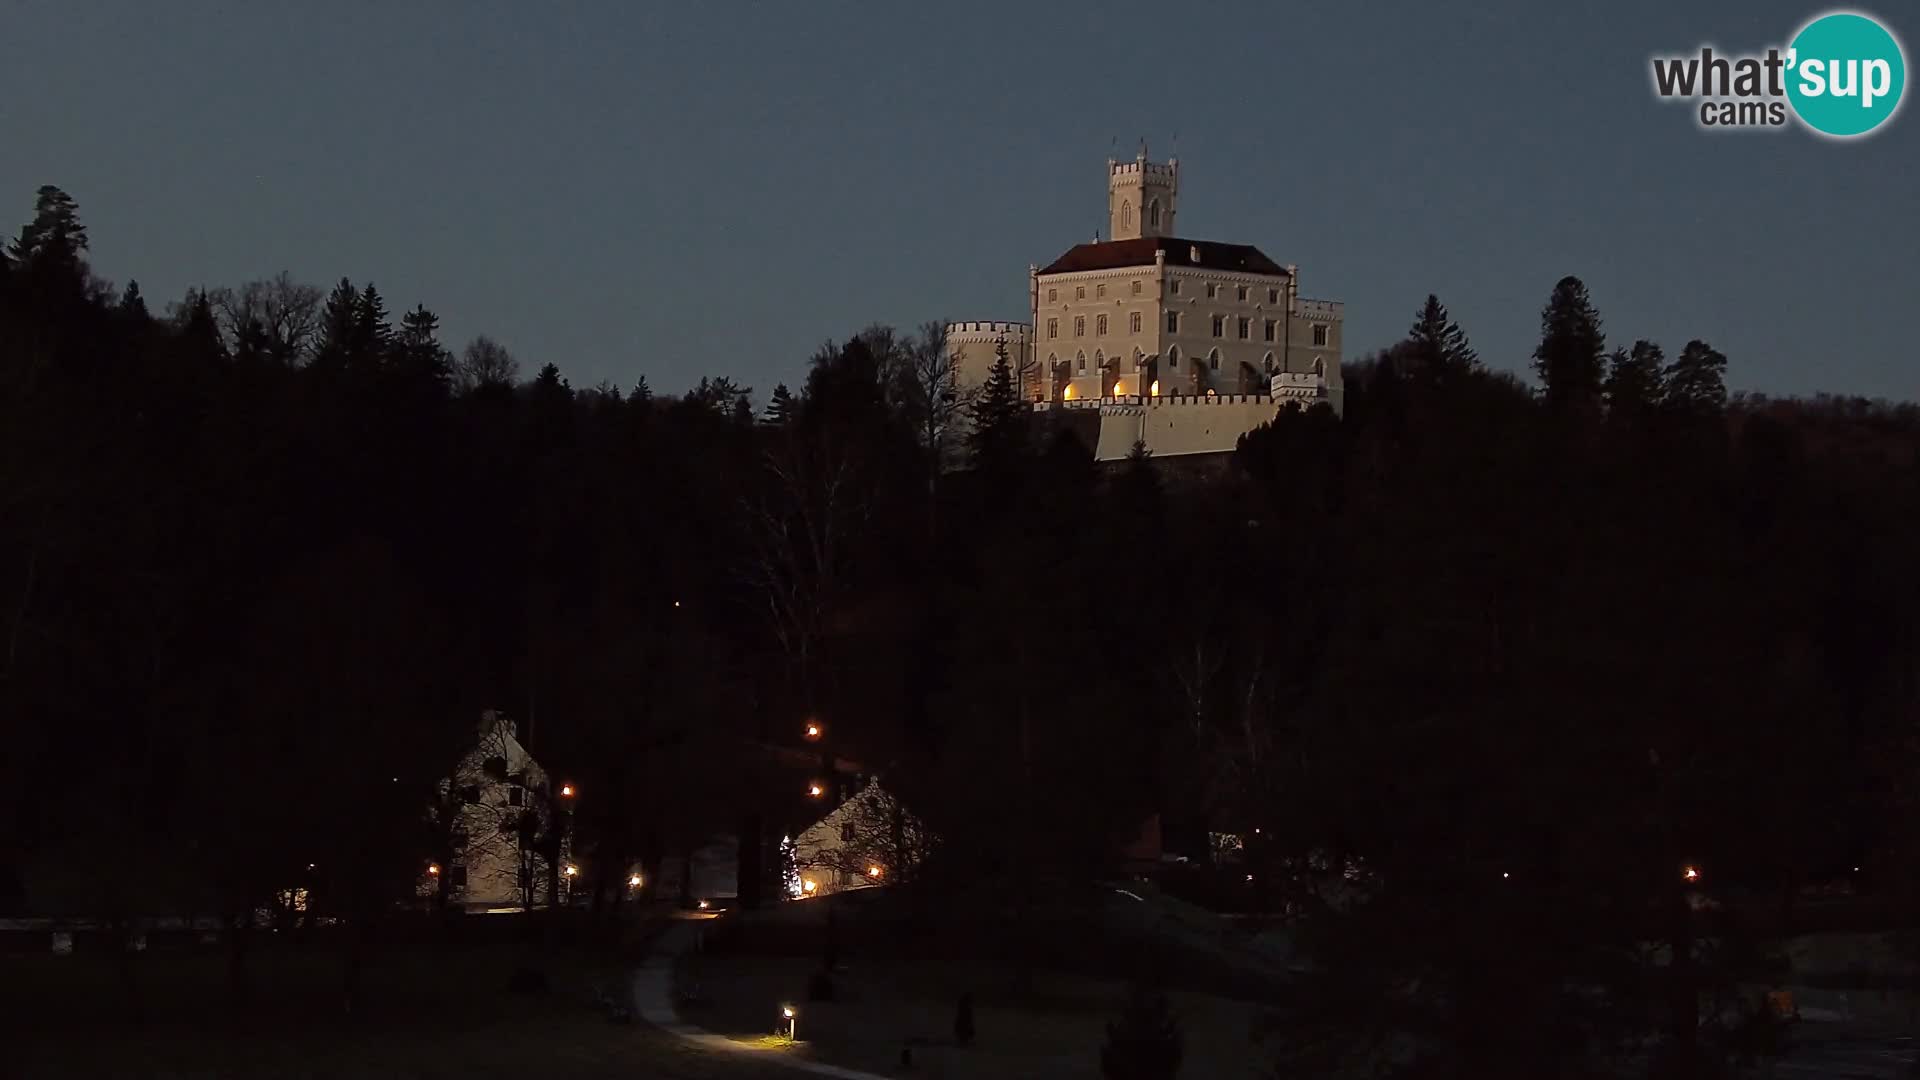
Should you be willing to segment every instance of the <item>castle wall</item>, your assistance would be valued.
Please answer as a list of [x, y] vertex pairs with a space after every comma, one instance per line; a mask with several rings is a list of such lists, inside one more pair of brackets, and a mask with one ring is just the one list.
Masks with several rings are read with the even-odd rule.
[[1143, 441], [1155, 458], [1164, 458], [1233, 452], [1241, 435], [1273, 419], [1278, 409], [1274, 400], [1265, 393], [1255, 394], [1151, 399], [1132, 396], [1104, 401], [1046, 407], [1098, 409], [1101, 419], [1094, 454], [1095, 461], [1119, 461], [1130, 455], [1136, 442]]

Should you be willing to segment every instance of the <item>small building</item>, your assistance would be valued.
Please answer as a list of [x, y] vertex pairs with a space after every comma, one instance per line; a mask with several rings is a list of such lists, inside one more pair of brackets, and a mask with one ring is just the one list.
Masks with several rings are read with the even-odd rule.
[[558, 841], [558, 879], [564, 903], [572, 884], [566, 871], [571, 851], [565, 804], [574, 794], [566, 786], [556, 791], [550, 778], [519, 740], [516, 723], [501, 711], [483, 711], [474, 746], [438, 786], [437, 799], [427, 818], [443, 843], [443, 853], [423, 870], [416, 894], [430, 900], [444, 887], [448, 906], [470, 911], [517, 911], [549, 904], [549, 862], [541, 853]]
[[788, 893], [797, 899], [881, 885], [910, 877], [929, 853], [934, 839], [922, 822], [874, 779], [791, 841], [793, 873], [787, 884]]

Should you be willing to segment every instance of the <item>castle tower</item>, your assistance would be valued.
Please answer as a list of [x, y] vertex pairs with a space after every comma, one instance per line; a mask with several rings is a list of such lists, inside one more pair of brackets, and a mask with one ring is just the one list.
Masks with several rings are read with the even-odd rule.
[[1170, 159], [1163, 165], [1151, 163], [1144, 140], [1136, 159], [1130, 163], [1108, 159], [1109, 179], [1109, 239], [1118, 240], [1172, 236], [1177, 199], [1178, 171], [1177, 159]]

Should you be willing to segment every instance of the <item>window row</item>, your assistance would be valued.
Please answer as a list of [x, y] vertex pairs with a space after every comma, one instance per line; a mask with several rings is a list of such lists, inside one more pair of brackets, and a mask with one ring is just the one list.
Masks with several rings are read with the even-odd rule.
[[[1327, 347], [1330, 339], [1330, 328], [1328, 324], [1316, 323], [1312, 325], [1312, 346]], [[1245, 316], [1235, 317], [1233, 328], [1238, 340], [1251, 340], [1253, 320]], [[1228, 315], [1216, 314], [1211, 317], [1211, 331], [1213, 338], [1227, 337]], [[1266, 342], [1276, 342], [1278, 319], [1264, 319], [1261, 326], [1262, 340]], [[1166, 333], [1177, 334], [1181, 329], [1182, 312], [1169, 310], [1166, 314]], [[1100, 338], [1109, 334], [1109, 316], [1102, 314], [1094, 318], [1094, 334]], [[1087, 316], [1076, 316], [1073, 320], [1072, 337], [1079, 338], [1087, 336]], [[1138, 335], [1142, 329], [1142, 313], [1134, 312], [1128, 314], [1128, 334]], [[1060, 319], [1048, 318], [1046, 325], [1046, 338], [1055, 339], [1060, 337]]]
[[[1217, 299], [1220, 295], [1222, 284], [1208, 281], [1205, 285], [1205, 296], [1209, 299]], [[1247, 302], [1253, 293], [1250, 287], [1243, 284], [1235, 287], [1236, 299], [1241, 302]], [[1183, 292], [1181, 278], [1169, 278], [1168, 290], [1171, 295], [1179, 295]], [[1269, 287], [1266, 291], [1266, 302], [1270, 305], [1278, 304], [1280, 300], [1280, 289]], [[1143, 282], [1136, 279], [1129, 282], [1131, 296], [1142, 295]], [[1058, 303], [1060, 291], [1058, 287], [1049, 287], [1047, 291], [1047, 303]], [[1108, 285], [1098, 283], [1094, 286], [1096, 299], [1106, 298]], [[1076, 300], [1087, 300], [1087, 286], [1081, 285], [1074, 288]]]

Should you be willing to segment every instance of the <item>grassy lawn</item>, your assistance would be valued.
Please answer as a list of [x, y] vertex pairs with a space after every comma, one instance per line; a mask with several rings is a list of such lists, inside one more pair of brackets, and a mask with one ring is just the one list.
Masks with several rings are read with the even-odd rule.
[[[1039, 973], [1028, 991], [1015, 991], [1002, 973], [989, 969], [850, 963], [835, 979], [835, 1002], [807, 1002], [807, 981], [819, 964], [803, 958], [735, 955], [689, 956], [677, 973], [682, 991], [693, 989], [706, 1001], [682, 1011], [687, 1021], [730, 1036], [757, 1038], [773, 1031], [782, 1002], [794, 1002], [799, 1012], [799, 1036], [810, 1056], [836, 1064], [884, 1073], [892, 1072], [908, 1039], [924, 1040], [913, 1048], [917, 1076], [977, 1078], [1028, 1077], [1097, 1078], [1106, 1022], [1118, 1014], [1127, 994], [1124, 982], [1059, 974]], [[1187, 1046], [1183, 1076], [1235, 1078], [1261, 1075], [1266, 1056], [1253, 1040], [1256, 1004], [1176, 990], [1169, 995], [1182, 1024]], [[957, 998], [966, 990], [975, 994], [976, 1039], [965, 1049], [952, 1046], [952, 1028]]]
[[[487, 1077], [634, 1073], [636, 1027], [612, 1025], [594, 1006], [594, 987], [626, 970], [615, 953], [501, 943], [370, 949], [363, 974], [364, 1008], [351, 1018], [344, 1013], [339, 955], [328, 948], [264, 947], [251, 956], [252, 991], [243, 1005], [231, 998], [224, 952], [181, 948], [134, 954], [137, 1003], [131, 1008], [112, 953], [10, 955], [0, 960], [0, 1004], [13, 1032], [5, 1072], [8, 1076], [342, 1076]], [[546, 971], [550, 989], [539, 996], [509, 993], [509, 973], [526, 962]]]

